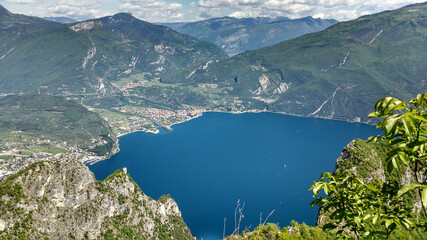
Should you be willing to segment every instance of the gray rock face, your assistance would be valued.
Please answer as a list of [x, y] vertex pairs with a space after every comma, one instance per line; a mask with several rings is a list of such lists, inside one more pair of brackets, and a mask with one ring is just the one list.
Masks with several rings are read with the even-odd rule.
[[0, 205], [0, 232], [0, 239], [10, 234], [21, 234], [27, 238], [34, 239], [45, 237], [55, 239], [84, 238], [95, 239], [110, 236], [116, 238], [130, 238], [139, 236], [145, 239], [156, 239], [160, 237], [188, 239], [193, 238], [190, 231], [181, 218], [181, 214], [175, 201], [169, 196], [163, 196], [160, 200], [156, 201], [145, 195], [131, 178], [122, 170], [118, 170], [104, 181], [97, 181], [87, 167], [78, 160], [71, 159], [62, 161], [37, 163], [10, 177], [0, 185], [2, 195]]

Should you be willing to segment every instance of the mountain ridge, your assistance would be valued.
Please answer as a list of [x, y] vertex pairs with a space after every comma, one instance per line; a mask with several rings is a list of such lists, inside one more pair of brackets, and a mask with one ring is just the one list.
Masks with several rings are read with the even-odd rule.
[[185, 23], [161, 23], [172, 28], [179, 32], [184, 33], [202, 40], [212, 42], [219, 46], [230, 55], [234, 55], [249, 50], [253, 50], [275, 44], [279, 42], [297, 37], [309, 32], [316, 32], [324, 29], [338, 22], [332, 19], [315, 19], [311, 17], [306, 17], [298, 19], [290, 19], [286, 17], [276, 17], [272, 18], [268, 17], [242, 18], [225, 17]]
[[43, 19], [50, 21], [56, 22], [64, 24], [77, 22], [77, 20], [65, 17], [43, 17]]

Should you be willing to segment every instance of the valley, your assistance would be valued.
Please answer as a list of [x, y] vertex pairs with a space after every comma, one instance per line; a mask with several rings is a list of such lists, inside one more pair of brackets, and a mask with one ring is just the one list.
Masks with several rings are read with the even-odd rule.
[[[0, 70], [4, 73], [0, 78], [0, 93], [4, 96], [15, 94], [61, 95], [80, 103], [106, 120], [116, 137], [137, 131], [158, 133], [159, 128], [170, 129], [172, 125], [189, 120], [206, 112], [273, 112], [304, 117], [313, 117], [374, 124], [367, 116], [375, 100], [390, 93], [405, 98], [414, 95], [414, 90], [426, 88], [425, 58], [426, 40], [425, 20], [426, 4], [416, 4], [397, 10], [364, 17], [348, 22], [338, 23], [321, 32], [309, 34], [262, 49], [241, 53], [230, 58], [217, 46], [176, 32], [166, 27], [152, 24], [139, 20], [127, 14], [122, 14], [75, 23], [61, 24], [27, 16], [14, 14], [2, 8], [0, 16], [2, 20], [0, 38], [3, 44], [0, 50]], [[5, 136], [6, 146], [2, 148], [2, 159], [10, 159], [13, 155], [33, 162], [33, 154], [48, 160], [59, 153], [82, 157], [93, 162], [103, 159], [89, 153], [85, 149], [62, 145], [56, 141], [48, 145], [51, 150], [39, 143], [43, 138], [21, 141], [10, 141]], [[236, 24], [237, 19], [216, 19], [219, 23]], [[259, 23], [269, 23], [269, 19], [257, 19]], [[45, 44], [52, 46], [50, 52], [43, 49]], [[52, 44], [59, 39], [63, 40], [61, 45]], [[208, 21], [195, 23], [204, 25], [213, 23]], [[13, 166], [21, 166], [23, 162], [15, 162]], [[4, 168], [3, 172], [10, 172], [11, 168]], [[185, 25], [174, 24], [175, 29]], [[23, 138], [18, 131], [14, 136]], [[403, 37], [391, 39], [391, 35]], [[30, 66], [24, 69], [16, 66]], [[406, 54], [403, 59], [400, 54]]]
[[[304, 211], [312, 211], [307, 215], [312, 221], [318, 210], [307, 208], [312, 193], [305, 191], [316, 177], [306, 173], [318, 175], [332, 166], [341, 149], [350, 142], [336, 162], [334, 173], [336, 177], [350, 172], [364, 179], [359, 181], [366, 185], [373, 179], [394, 181], [398, 187], [414, 181], [425, 186], [425, 177], [409, 177], [410, 165], [392, 174], [385, 171], [399, 165], [385, 157], [388, 146], [368, 144], [361, 140], [350, 141], [358, 134], [363, 138], [378, 133], [373, 127], [381, 119], [368, 117], [379, 99], [389, 95], [406, 101], [427, 89], [427, 2], [342, 21], [312, 17], [291, 19], [284, 17], [215, 18], [198, 21], [155, 24], [139, 19], [129, 12], [77, 21], [70, 18], [40, 18], [13, 13], [0, 5], [0, 210], [0, 238], [49, 238], [130, 239], [143, 237], [149, 239], [194, 238], [184, 221], [199, 200], [199, 189], [206, 190], [206, 202], [196, 213], [218, 210], [210, 203], [234, 196], [220, 205], [228, 208], [213, 219], [214, 225], [196, 223], [215, 215], [199, 215], [188, 222], [199, 236], [211, 235], [218, 240], [223, 223], [225, 239], [226, 214], [231, 225], [234, 210], [234, 226], [228, 226], [227, 235], [237, 233], [236, 238], [250, 239], [261, 209], [265, 212], [277, 207], [281, 226], [285, 225]], [[247, 215], [251, 225], [244, 231], [236, 227], [238, 206], [231, 206], [245, 194], [255, 205]], [[425, 111], [404, 122], [405, 133], [424, 126]], [[398, 234], [424, 235], [419, 224], [408, 227], [394, 219]], [[418, 196], [411, 194], [396, 200], [417, 215], [421, 211], [415, 200]], [[295, 229], [308, 229], [306, 225], [292, 222], [291, 227], [282, 229], [291, 236], [299, 236]], [[378, 111], [375, 116], [385, 117], [394, 110], [403, 110], [402, 101], [397, 100], [387, 106], [398, 106], [386, 113]], [[330, 216], [320, 211], [318, 225], [329, 226]], [[124, 163], [129, 164], [129, 171], [147, 193], [158, 201], [146, 196], [130, 176]], [[280, 235], [279, 226], [265, 225], [260, 222], [258, 232], [266, 227]], [[425, 108], [424, 94], [410, 104], [418, 104], [417, 109]], [[119, 152], [118, 136], [124, 139], [126, 152]], [[176, 203], [167, 193], [172, 193], [184, 210], [183, 219]], [[248, 176], [260, 176], [254, 184], [241, 180]], [[237, 183], [228, 195], [222, 192], [231, 182]], [[381, 228], [389, 230], [390, 220], [380, 220]], [[297, 182], [304, 184], [292, 194], [282, 194], [297, 187]], [[289, 147], [297, 153], [274, 152]], [[312, 227], [323, 238], [328, 238], [320, 228]], [[305, 210], [292, 213], [294, 203]], [[270, 209], [266, 209], [265, 202], [275, 198]], [[188, 182], [196, 184], [193, 191], [187, 191]], [[198, 130], [188, 127], [192, 122], [200, 125]], [[228, 118], [226, 113], [245, 113]], [[419, 190], [421, 203], [427, 195]], [[200, 136], [205, 130], [214, 135]], [[418, 135], [423, 141], [425, 133], [421, 131]], [[215, 149], [219, 141], [227, 143]], [[260, 195], [268, 198], [256, 202]], [[314, 132], [330, 129], [315, 136]], [[150, 169], [163, 169], [159, 174]], [[252, 192], [257, 183], [262, 187]], [[202, 185], [202, 177], [209, 177]], [[300, 217], [299, 222], [310, 221]], [[158, 156], [166, 153], [165, 160]], [[424, 151], [423, 146], [414, 153]]]

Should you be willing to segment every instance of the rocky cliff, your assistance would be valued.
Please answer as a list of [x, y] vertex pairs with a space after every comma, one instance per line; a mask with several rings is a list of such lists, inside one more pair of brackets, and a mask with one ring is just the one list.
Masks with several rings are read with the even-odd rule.
[[10, 177], [0, 184], [0, 239], [10, 238], [37, 239], [47, 238], [52, 239], [96, 239], [100, 238], [109, 239], [193, 239], [191, 233], [181, 217], [181, 213], [175, 201], [169, 196], [162, 196], [157, 202], [145, 195], [124, 169], [118, 170], [103, 181], [97, 181], [88, 168], [78, 160], [70, 159], [62, 161], [46, 162], [38, 162]]

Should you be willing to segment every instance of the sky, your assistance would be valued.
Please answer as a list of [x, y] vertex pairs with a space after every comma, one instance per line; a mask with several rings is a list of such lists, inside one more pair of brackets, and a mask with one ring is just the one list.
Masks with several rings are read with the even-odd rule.
[[40, 17], [66, 17], [81, 21], [111, 15], [121, 12], [127, 12], [140, 19], [150, 22], [183, 22], [194, 21], [217, 17], [230, 16], [239, 18], [250, 17], [270, 17], [283, 16], [291, 18], [299, 18], [309, 16], [317, 18], [332, 18], [341, 21], [354, 19], [362, 15], [371, 14], [386, 10], [396, 9], [406, 5], [426, 1], [408, 0], [185, 0], [181, 1], [173, 0], [70, 0], [61, 0], [57, 1], [51, 0], [0, 0], [0, 4], [11, 12]]

